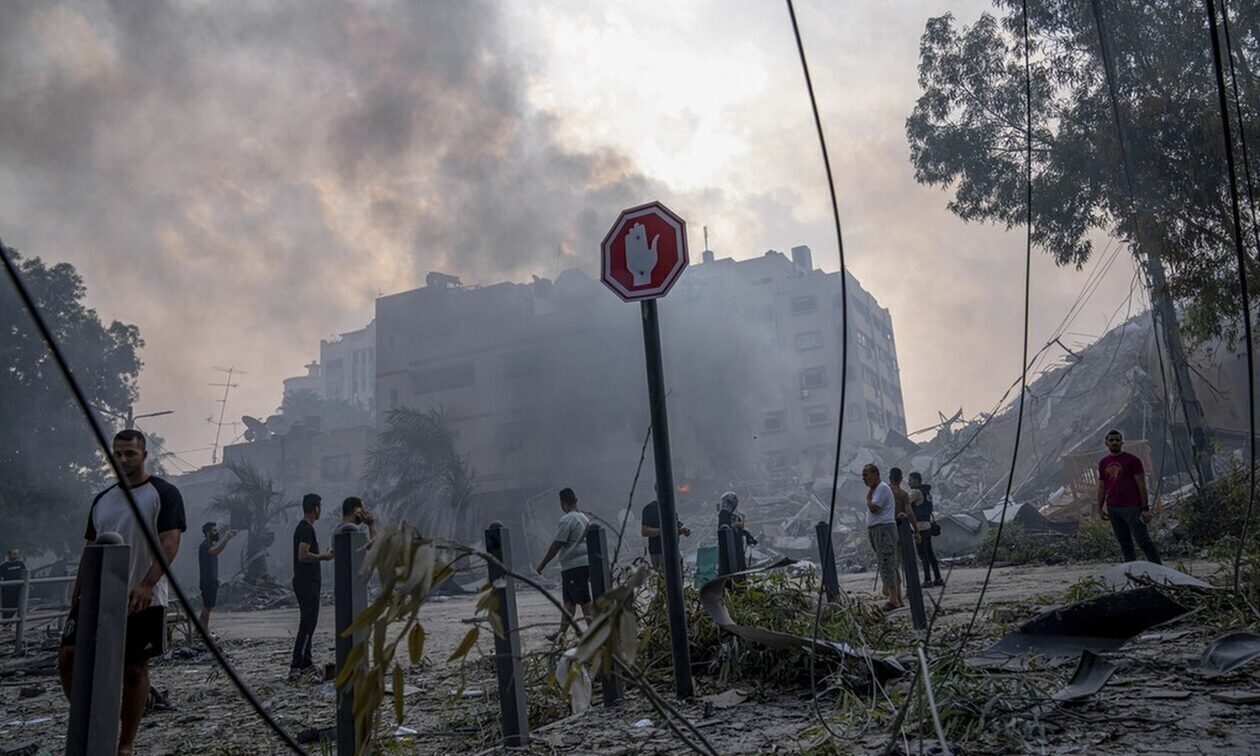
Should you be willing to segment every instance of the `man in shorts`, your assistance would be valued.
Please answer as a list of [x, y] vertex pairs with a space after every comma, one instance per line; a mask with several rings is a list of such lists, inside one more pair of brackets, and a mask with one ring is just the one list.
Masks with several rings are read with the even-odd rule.
[[570, 617], [575, 617], [576, 607], [581, 606], [583, 614], [588, 623], [593, 619], [593, 611], [589, 578], [589, 566], [586, 535], [590, 523], [589, 518], [578, 510], [578, 501], [575, 493], [570, 487], [559, 491], [560, 504], [564, 513], [560, 519], [556, 536], [548, 550], [536, 568], [540, 574], [550, 561], [559, 554], [562, 573], [562, 600], [566, 613], [562, 618], [559, 631], [546, 637], [552, 641], [560, 639], [570, 627]]
[[[135, 738], [149, 693], [148, 659], [164, 653], [166, 608], [168, 601], [168, 587], [160, 562], [153, 558], [142, 531], [146, 526], [156, 533], [166, 562], [172, 564], [178, 552], [182, 532], [186, 530], [184, 505], [180, 491], [164, 480], [148, 474], [145, 468], [147, 456], [145, 436], [138, 431], [129, 429], [120, 432], [113, 438], [113, 453], [125, 475], [143, 520], [136, 519], [122, 489], [115, 484], [96, 496], [91, 506], [85, 536], [87, 545], [93, 544], [101, 533], [116, 532], [130, 548], [128, 619], [126, 629], [120, 735], [117, 753], [126, 756], [133, 752]], [[61, 683], [68, 698], [71, 692], [77, 632], [78, 586], [76, 582], [75, 599], [66, 621], [58, 659]]]
[[892, 490], [887, 483], [882, 482], [879, 467], [868, 463], [862, 470], [862, 480], [868, 489], [865, 500], [868, 511], [867, 518], [869, 540], [876, 558], [877, 566], [887, 599], [884, 610], [891, 611], [902, 607], [900, 575], [898, 569], [898, 539], [896, 527], [896, 501]]
[[210, 613], [217, 605], [217, 597], [219, 585], [219, 571], [218, 558], [227, 545], [236, 535], [236, 530], [229, 530], [221, 540], [220, 531], [216, 522], [208, 522], [203, 525], [204, 538], [198, 549], [199, 565], [199, 584], [202, 601], [202, 608], [200, 615], [202, 626], [209, 632]]

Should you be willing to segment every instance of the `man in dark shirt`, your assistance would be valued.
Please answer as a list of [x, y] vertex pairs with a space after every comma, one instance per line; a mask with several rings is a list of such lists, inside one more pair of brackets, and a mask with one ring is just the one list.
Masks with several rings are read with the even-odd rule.
[[[22, 581], [27, 569], [18, 549], [13, 548], [8, 551], [7, 560], [0, 565], [0, 581]], [[5, 585], [0, 590], [0, 615], [5, 619], [11, 618], [17, 611], [20, 599], [21, 585]]]
[[299, 605], [300, 617], [289, 675], [289, 680], [295, 680], [306, 670], [314, 666], [311, 654], [314, 633], [317, 625], [321, 584], [321, 575], [319, 562], [333, 559], [332, 551], [321, 554], [313, 523], [320, 518], [321, 511], [321, 496], [310, 492], [303, 497], [302, 505], [304, 516], [295, 529], [293, 539], [293, 586]]
[[1122, 451], [1123, 439], [1119, 430], [1110, 430], [1104, 438], [1109, 454], [1100, 460], [1098, 471], [1099, 480], [1097, 506], [1099, 517], [1104, 521], [1109, 521], [1120, 545], [1126, 562], [1135, 560], [1134, 537], [1151, 563], [1161, 564], [1160, 557], [1147, 529], [1150, 514], [1144, 467], [1137, 456]]
[[[649, 560], [653, 568], [658, 570], [662, 569], [662, 555], [663, 551], [661, 521], [659, 502], [654, 499], [644, 507], [641, 519], [641, 535], [648, 539]], [[679, 522], [678, 531], [681, 536], [690, 536], [691, 530]]]
[[216, 522], [208, 522], [203, 525], [204, 540], [199, 547], [199, 581], [203, 607], [199, 615], [204, 629], [209, 630], [210, 612], [216, 607], [219, 584], [218, 556], [236, 535], [236, 530], [229, 530], [220, 543], [220, 532]]

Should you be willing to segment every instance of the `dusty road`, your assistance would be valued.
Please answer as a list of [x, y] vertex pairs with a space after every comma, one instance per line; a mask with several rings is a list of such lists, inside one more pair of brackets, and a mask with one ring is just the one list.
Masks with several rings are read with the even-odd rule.
[[[1260, 721], [1255, 708], [1214, 702], [1214, 690], [1260, 690], [1260, 662], [1222, 684], [1192, 679], [1183, 669], [1217, 632], [1188, 621], [1157, 638], [1140, 639], [1112, 655], [1120, 668], [1089, 714], [1108, 717], [1107, 725], [1064, 729], [1062, 723], [1045, 723], [1050, 752], [1075, 753], [1260, 752]], [[398, 742], [403, 753], [462, 753], [477, 750], [486, 742], [498, 708], [493, 697], [474, 693], [495, 690], [492, 669], [484, 659], [462, 667], [445, 661], [465, 633], [475, 605], [470, 596], [432, 602], [424, 611], [429, 664], [409, 672], [405, 726], [415, 733]], [[153, 666], [153, 685], [167, 692], [175, 710], [156, 712], [145, 718], [138, 741], [138, 754], [281, 753], [284, 749], [259, 721], [204, 652], [188, 658], [159, 661]], [[212, 627], [243, 676], [282, 725], [294, 733], [333, 724], [334, 710], [330, 688], [312, 681], [288, 682], [286, 676], [297, 610], [282, 609], [246, 613], [216, 612]], [[29, 743], [33, 753], [61, 753], [69, 709], [52, 673], [53, 643], [23, 659], [12, 657], [9, 634], [0, 636], [0, 755]], [[759, 691], [743, 686], [751, 700], [733, 708], [706, 711], [701, 703], [681, 707], [723, 753], [800, 752], [818, 723], [801, 691]], [[595, 753], [673, 753], [686, 751], [637, 693], [618, 710], [594, 710], [583, 717], [538, 730], [538, 752]], [[997, 568], [985, 601], [986, 609], [1006, 605], [1025, 615], [1038, 605], [1059, 600], [1070, 585], [1101, 570], [1099, 565]], [[536, 654], [526, 671], [540, 680], [551, 662], [540, 655], [550, 647], [543, 636], [554, 628], [555, 612], [541, 596], [527, 589], [519, 592], [518, 612], [524, 626], [524, 649]], [[942, 603], [945, 623], [966, 621], [985, 571], [971, 568], [953, 571]], [[886, 732], [872, 728], [849, 733], [846, 747], [858, 752], [880, 751], [887, 742]], [[324, 606], [314, 651], [317, 662], [332, 661], [332, 607]], [[844, 590], [875, 602], [871, 574], [842, 576]], [[1209, 564], [1192, 564], [1188, 571], [1203, 577], [1216, 568]], [[701, 695], [722, 692], [712, 681], [701, 681]], [[908, 622], [908, 616], [892, 616], [889, 622]], [[491, 644], [483, 638], [480, 650], [490, 652]], [[464, 695], [453, 696], [463, 679]], [[558, 710], [542, 713], [558, 720]], [[1151, 699], [1154, 689], [1167, 698]]]

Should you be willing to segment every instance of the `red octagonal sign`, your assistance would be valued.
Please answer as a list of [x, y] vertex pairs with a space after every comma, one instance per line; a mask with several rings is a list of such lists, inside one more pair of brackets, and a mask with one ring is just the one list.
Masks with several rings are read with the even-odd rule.
[[626, 302], [662, 297], [669, 291], [688, 264], [685, 221], [659, 202], [652, 202], [622, 212], [602, 242], [601, 281]]

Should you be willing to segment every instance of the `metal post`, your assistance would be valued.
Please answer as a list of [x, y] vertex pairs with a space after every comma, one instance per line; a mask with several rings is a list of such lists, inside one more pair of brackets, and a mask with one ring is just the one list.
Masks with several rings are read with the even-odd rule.
[[902, 556], [902, 563], [907, 595], [910, 604], [913, 627], [917, 630], [924, 630], [927, 626], [926, 614], [924, 609], [923, 594], [918, 572], [918, 566], [914, 538], [908, 518], [900, 514], [897, 519], [897, 526]]
[[650, 298], [641, 303], [647, 374], [653, 431], [652, 435], [661, 531], [663, 568], [671, 636], [671, 646], [677, 697], [683, 700], [692, 697], [694, 688], [691, 670], [685, 609], [677, 514], [675, 504], [661, 341], [656, 301]]
[[735, 538], [734, 531], [730, 526], [722, 525], [718, 527], [719, 569], [719, 575], [728, 575], [735, 572]]
[[[354, 525], [344, 524], [335, 531], [333, 536], [335, 625], [336, 632], [335, 657], [339, 674], [354, 645], [365, 642], [368, 636], [365, 630], [354, 633], [352, 638], [343, 637], [343, 633], [367, 607], [367, 578], [361, 570], [365, 554], [366, 536]], [[354, 756], [356, 745], [356, 732], [353, 708], [355, 694], [353, 685], [348, 684], [337, 692], [336, 738], [338, 756]]]
[[[747, 538], [742, 529], [735, 529], [733, 532], [735, 545], [734, 552], [734, 564], [736, 572], [744, 572], [747, 568]], [[739, 578], [736, 580], [741, 580], [744, 578]]]
[[816, 530], [819, 548], [821, 575], [821, 583], [828, 602], [836, 602], [839, 592], [838, 576], [835, 559], [832, 533], [826, 521], [819, 521], [816, 526]]
[[130, 559], [130, 549], [116, 533], [103, 533], [95, 544], [85, 547], [80, 582], [69, 719], [65, 753], [69, 756], [106, 755], [116, 752], [119, 735]]
[[25, 630], [26, 620], [29, 613], [30, 579], [30, 571], [24, 568], [22, 574], [22, 584], [19, 589], [18, 612], [18, 619], [16, 627], [15, 644], [15, 652], [17, 656], [24, 656], [26, 652], [25, 645]]
[[[609, 562], [609, 553], [607, 543], [607, 535], [603, 527], [597, 524], [592, 524], [587, 531], [587, 542], [590, 582], [593, 599], [597, 599], [612, 587], [612, 575]], [[612, 707], [618, 704], [622, 696], [620, 681], [611, 668], [601, 678], [601, 688], [605, 707]]]
[[519, 627], [517, 616], [514, 579], [498, 565], [513, 565], [511, 552], [510, 531], [500, 523], [494, 521], [485, 532], [486, 551], [500, 563], [488, 565], [488, 577], [492, 585], [502, 580], [502, 586], [494, 588], [498, 599], [497, 612], [504, 631], [504, 636], [495, 635], [495, 657], [504, 747], [523, 747], [529, 744], [529, 728], [525, 686], [522, 666]]

